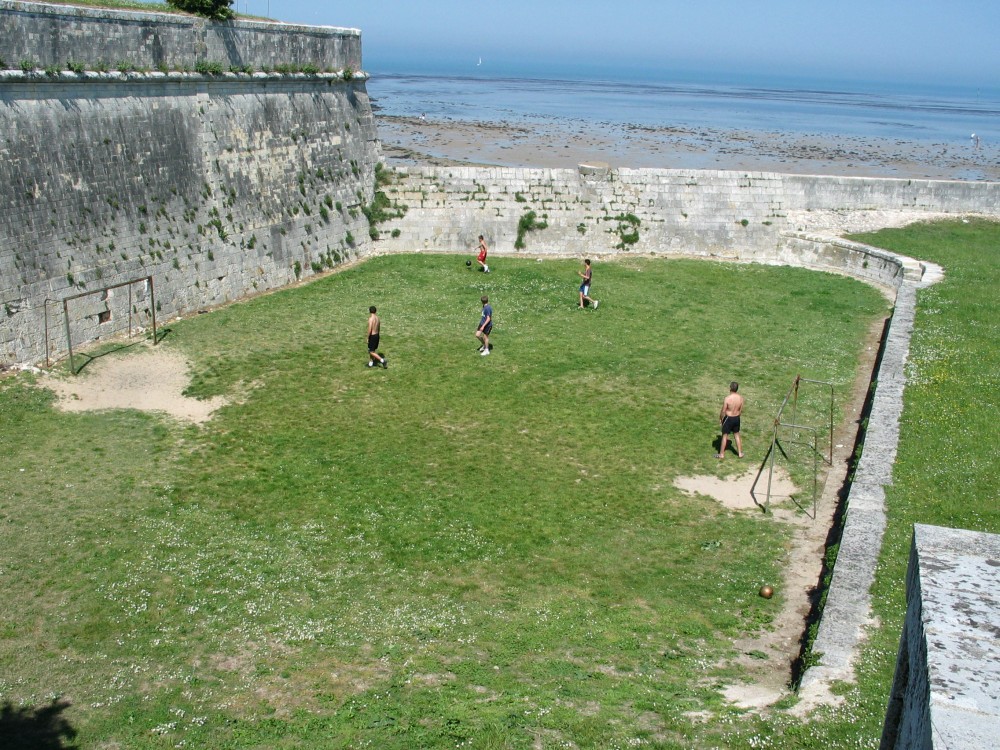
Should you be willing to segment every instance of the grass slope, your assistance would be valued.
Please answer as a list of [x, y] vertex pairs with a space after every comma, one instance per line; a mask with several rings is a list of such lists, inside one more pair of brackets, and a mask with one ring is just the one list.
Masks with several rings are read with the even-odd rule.
[[[377, 258], [309, 284], [173, 324], [164, 343], [193, 361], [193, 395], [244, 394], [201, 429], [129, 411], [76, 415], [54, 411], [49, 394], [17, 378], [1, 384], [0, 561], [6, 595], [0, 601], [0, 702], [22, 738], [31, 726], [68, 720], [81, 747], [444, 747], [744, 747], [744, 729], [762, 732], [719, 699], [718, 686], [740, 676], [724, 665], [734, 637], [766, 627], [781, 601], [756, 596], [760, 583], [776, 581], [789, 530], [758, 514], [731, 514], [707, 498], [683, 496], [671, 486], [676, 475], [740, 471], [762, 460], [772, 416], [797, 372], [850, 389], [864, 332], [886, 309], [880, 294], [850, 279], [793, 269], [635, 258], [595, 267], [594, 287], [600, 310], [576, 310], [577, 262], [500, 259], [489, 276], [468, 271], [458, 258], [418, 255]], [[744, 433], [747, 463], [713, 461], [719, 404], [734, 377], [748, 399]], [[379, 305], [389, 370], [367, 370], [364, 335], [368, 304]], [[473, 336], [484, 292], [497, 313], [493, 356], [479, 357]]]

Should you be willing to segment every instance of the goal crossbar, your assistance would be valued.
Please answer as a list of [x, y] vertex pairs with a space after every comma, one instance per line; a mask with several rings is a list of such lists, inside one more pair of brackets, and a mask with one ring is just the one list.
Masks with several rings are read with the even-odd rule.
[[97, 294], [101, 294], [122, 287], [128, 287], [129, 298], [128, 303], [128, 333], [131, 338], [132, 332], [132, 286], [137, 283], [144, 282], [148, 285], [150, 296], [150, 309], [153, 339], [153, 346], [157, 344], [156, 316], [155, 312], [156, 308], [153, 277], [151, 275], [133, 279], [90, 291], [83, 292], [65, 297], [62, 301], [69, 358], [70, 372], [74, 375], [78, 373], [74, 365], [73, 347], [70, 327], [69, 304], [72, 301]]

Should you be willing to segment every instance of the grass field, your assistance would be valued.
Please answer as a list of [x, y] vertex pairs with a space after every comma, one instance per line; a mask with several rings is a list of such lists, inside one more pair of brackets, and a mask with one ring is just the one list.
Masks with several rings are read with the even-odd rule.
[[748, 740], [737, 747], [802, 748], [877, 748], [894, 670], [905, 610], [905, 577], [914, 522], [1000, 534], [1000, 460], [991, 445], [995, 394], [1000, 391], [1000, 324], [997, 319], [996, 289], [1000, 286], [1000, 223], [982, 220], [955, 220], [860, 235], [851, 238], [944, 266], [945, 280], [918, 292], [916, 315], [909, 356], [900, 441], [891, 485], [886, 487], [888, 521], [872, 596], [877, 627], [872, 628], [857, 665], [858, 684], [841, 688], [845, 705], [821, 713], [818, 720], [806, 725], [778, 712], [764, 717], [746, 717], [735, 734]]
[[[805, 747], [827, 730], [783, 716], [757, 720], [721, 701], [719, 687], [742, 676], [730, 663], [733, 639], [766, 628], [782, 600], [757, 597], [759, 585], [775, 581], [790, 530], [767, 516], [729, 512], [708, 498], [683, 496], [671, 483], [679, 475], [737, 472], [761, 461], [774, 413], [796, 373], [835, 382], [840, 396], [850, 391], [864, 334], [887, 310], [880, 293], [850, 279], [796, 269], [633, 258], [595, 266], [596, 311], [576, 309], [577, 262], [498, 259], [490, 276], [469, 272], [457, 257], [415, 255], [378, 258], [315, 282], [172, 324], [161, 346], [183, 353], [194, 365], [190, 395], [234, 398], [206, 426], [196, 428], [135, 411], [71, 414], [55, 411], [51, 394], [23, 376], [0, 381], [0, 576], [0, 719], [15, 748], [40, 746], [23, 738], [34, 727], [85, 748], [422, 747]], [[718, 408], [732, 378], [748, 399], [743, 432], [748, 461], [714, 461]], [[369, 304], [379, 305], [389, 370], [365, 369], [364, 329]], [[497, 312], [493, 356], [479, 357], [473, 335], [484, 292]], [[850, 729], [855, 737], [876, 737], [881, 718], [867, 714]], [[848, 722], [843, 712], [826, 720], [834, 729]]]

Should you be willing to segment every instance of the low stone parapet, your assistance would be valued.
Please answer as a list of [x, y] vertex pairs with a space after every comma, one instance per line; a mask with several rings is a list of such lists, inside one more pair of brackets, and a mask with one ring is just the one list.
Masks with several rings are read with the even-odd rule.
[[983, 750], [1000, 746], [1000, 558], [1000, 535], [943, 528], [919, 524], [915, 525], [907, 578], [907, 612], [901, 639], [896, 670], [880, 748], [884, 750], [922, 749], [935, 750]]

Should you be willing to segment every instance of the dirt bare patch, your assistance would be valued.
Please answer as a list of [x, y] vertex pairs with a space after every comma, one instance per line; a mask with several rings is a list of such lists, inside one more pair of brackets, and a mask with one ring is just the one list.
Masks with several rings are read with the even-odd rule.
[[[758, 476], [759, 468], [755, 465], [750, 467], [743, 474], [730, 477], [702, 476], [680, 477], [673, 482], [676, 487], [686, 492], [699, 494], [711, 497], [730, 509], [739, 510], [757, 509], [761, 511], [766, 503], [768, 472], [764, 469], [757, 487], [753, 488], [754, 481]], [[771, 480], [771, 501], [784, 500], [797, 494], [798, 490], [782, 467], [776, 467]], [[755, 501], [754, 494], [758, 497]]]
[[44, 384], [58, 395], [58, 407], [64, 411], [77, 412], [112, 409], [135, 409], [144, 411], [165, 413], [179, 420], [201, 424], [209, 420], [215, 411], [228, 402], [223, 396], [203, 401], [185, 396], [183, 392], [190, 382], [189, 364], [181, 355], [158, 347], [150, 347], [127, 356], [109, 356], [93, 361], [80, 374], [62, 379], [50, 378]]
[[[786, 523], [794, 526], [788, 549], [774, 551], [781, 556], [784, 570], [782, 580], [773, 582], [775, 613], [770, 627], [734, 642], [735, 660], [748, 676], [749, 682], [726, 686], [722, 693], [727, 700], [743, 708], [762, 710], [790, 695], [792, 664], [799, 654], [801, 640], [810, 609], [811, 597], [819, 578], [829, 518], [811, 518], [812, 502], [794, 484], [783, 467], [776, 466], [770, 480], [770, 496], [767, 491], [769, 468], [754, 465], [739, 475], [729, 477], [699, 476], [677, 478], [673, 484], [681, 490], [711, 497], [731, 510], [760, 513], [767, 511], [775, 523]], [[759, 474], [758, 486], [750, 493]]]

